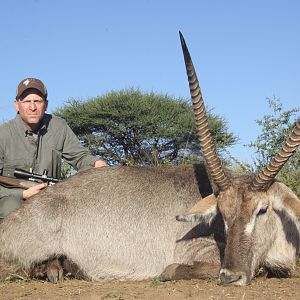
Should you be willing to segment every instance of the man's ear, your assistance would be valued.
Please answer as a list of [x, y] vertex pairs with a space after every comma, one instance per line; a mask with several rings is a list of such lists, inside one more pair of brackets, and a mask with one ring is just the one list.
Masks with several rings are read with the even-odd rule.
[[187, 212], [181, 215], [176, 216], [176, 220], [178, 221], [193, 222], [202, 222], [209, 223], [214, 219], [217, 214], [218, 210], [217, 209], [217, 200], [216, 195], [212, 194], [200, 200]]
[[14, 106], [17, 113], [19, 112], [19, 102], [16, 100], [14, 100]]
[[47, 110], [48, 106], [48, 100], [45, 99], [45, 112]]

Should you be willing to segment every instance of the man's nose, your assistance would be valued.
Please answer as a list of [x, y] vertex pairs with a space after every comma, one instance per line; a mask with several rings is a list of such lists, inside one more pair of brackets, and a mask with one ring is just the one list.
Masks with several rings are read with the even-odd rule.
[[31, 101], [33, 102], [30, 102], [29, 109], [32, 110], [36, 110], [37, 106], [36, 106], [35, 102]]

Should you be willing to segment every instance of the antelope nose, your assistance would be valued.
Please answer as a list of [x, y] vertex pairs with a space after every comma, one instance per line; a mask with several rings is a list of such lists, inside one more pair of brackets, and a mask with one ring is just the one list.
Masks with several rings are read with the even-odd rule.
[[226, 284], [227, 284], [238, 281], [241, 277], [240, 275], [235, 274], [231, 272], [227, 272], [229, 271], [228, 270], [220, 272], [219, 278], [221, 282], [221, 283]]

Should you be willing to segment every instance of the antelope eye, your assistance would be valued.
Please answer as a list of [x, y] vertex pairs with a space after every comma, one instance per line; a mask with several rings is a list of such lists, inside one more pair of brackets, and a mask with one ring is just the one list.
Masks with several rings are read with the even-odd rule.
[[262, 215], [266, 213], [268, 208], [269, 207], [263, 207], [265, 208], [261, 208], [259, 211], [257, 215]]

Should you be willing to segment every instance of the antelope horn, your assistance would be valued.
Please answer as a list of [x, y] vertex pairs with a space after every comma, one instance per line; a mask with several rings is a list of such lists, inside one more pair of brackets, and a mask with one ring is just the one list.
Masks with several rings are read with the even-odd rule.
[[193, 65], [191, 57], [182, 34], [179, 32], [185, 63], [189, 84], [191, 97], [192, 99], [192, 104], [196, 121], [196, 126], [198, 138], [200, 145], [202, 151], [208, 168], [208, 170], [214, 181], [220, 189], [222, 191], [226, 190], [230, 185], [229, 181], [224, 172], [220, 159], [218, 158], [209, 128], [206, 110], [205, 107], [196, 73]]
[[268, 189], [269, 185], [284, 165], [287, 161], [293, 154], [297, 148], [300, 144], [300, 117], [296, 123], [295, 127], [283, 145], [281, 150], [279, 151], [275, 157], [271, 159], [267, 167], [257, 173], [254, 179], [249, 188], [253, 191], [264, 191]]

